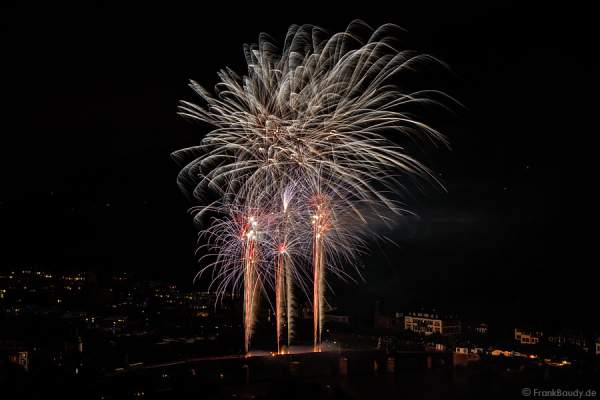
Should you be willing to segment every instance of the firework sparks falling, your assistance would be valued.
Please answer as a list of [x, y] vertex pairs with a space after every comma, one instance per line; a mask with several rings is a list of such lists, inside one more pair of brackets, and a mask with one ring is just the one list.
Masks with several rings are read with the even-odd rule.
[[285, 326], [288, 347], [293, 337], [293, 288], [300, 288], [312, 301], [314, 320], [314, 348], [319, 349], [324, 321], [326, 276], [348, 277], [343, 265], [354, 265], [355, 252], [362, 247], [362, 237], [369, 234], [368, 220], [374, 218], [387, 220], [386, 213], [403, 211], [388, 193], [398, 186], [398, 176], [416, 176], [435, 179], [428, 169], [396, 143], [402, 139], [418, 139], [445, 144], [443, 136], [414, 115], [415, 106], [439, 105], [447, 97], [434, 90], [406, 91], [395, 85], [404, 73], [417, 70], [421, 64], [434, 61], [430, 56], [395, 48], [394, 36], [400, 31], [396, 26], [386, 25], [374, 30], [355, 20], [346, 31], [329, 36], [321, 29], [312, 25], [290, 26], [281, 50], [268, 35], [260, 34], [258, 44], [243, 46], [249, 72], [243, 78], [228, 68], [220, 71], [214, 95], [195, 82], [189, 84], [202, 100], [202, 104], [181, 101], [180, 115], [210, 124], [214, 127], [197, 146], [175, 152], [173, 156], [187, 162], [179, 176], [180, 185], [187, 187], [193, 183], [195, 197], [203, 201], [212, 196], [215, 200], [207, 206], [197, 208], [197, 218], [211, 212], [218, 215], [202, 233], [215, 259], [199, 272], [211, 270], [218, 293], [241, 288], [244, 293], [244, 349], [248, 352], [255, 320], [257, 300], [260, 292], [274, 291], [277, 346], [281, 352]]

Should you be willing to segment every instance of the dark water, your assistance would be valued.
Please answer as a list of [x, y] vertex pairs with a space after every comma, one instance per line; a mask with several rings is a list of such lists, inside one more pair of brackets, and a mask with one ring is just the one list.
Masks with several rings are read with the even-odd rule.
[[[460, 369], [417, 371], [401, 371], [393, 375], [386, 374], [358, 376], [321, 381], [305, 381], [270, 383], [240, 388], [237, 397], [273, 399], [419, 399], [431, 400], [436, 399], [522, 399], [533, 395], [526, 396], [522, 395], [530, 390], [568, 389], [596, 390], [597, 394], [599, 381], [591, 377], [552, 373], [544, 377], [544, 371], [530, 371], [518, 373], [505, 373], [486, 368], [464, 368]], [[236, 393], [232, 392], [224, 393], [222, 398], [236, 398]]]
[[359, 368], [373, 363], [359, 363], [343, 372], [338, 359], [325, 354], [318, 356], [310, 354], [303, 358], [300, 354], [292, 359], [264, 357], [252, 359], [237, 358], [136, 370], [120, 375], [80, 377], [76, 379], [47, 373], [40, 379], [35, 380], [6, 376], [0, 380], [1, 386], [0, 398], [61, 399], [227, 399], [310, 399], [364, 399], [368, 400], [383, 399], [499, 399], [558, 398], [558, 396], [541, 396], [552, 390], [582, 390], [583, 396], [561, 396], [561, 398], [600, 398], [600, 371], [597, 365], [591, 365], [587, 368], [558, 368], [536, 365], [517, 364], [506, 361], [482, 362], [464, 367], [447, 366], [428, 369], [420, 363], [409, 365], [406, 358], [393, 369], [381, 368], [375, 369]]
[[[522, 370], [510, 371], [499, 365], [478, 365], [468, 367], [425, 370], [400, 370], [393, 373], [382, 373], [310, 379], [290, 378], [235, 385], [195, 387], [191, 385], [182, 384], [162, 393], [147, 394], [146, 398], [168, 399], [172, 398], [183, 399], [312, 399], [364, 399], [368, 400], [383, 399], [507, 399], [542, 398], [540, 390], [572, 390], [577, 389], [585, 391], [595, 390], [597, 396], [588, 398], [600, 398], [599, 390], [600, 378], [597, 372], [583, 372], [575, 370], [563, 370], [540, 367]], [[535, 389], [538, 396], [534, 396]]]

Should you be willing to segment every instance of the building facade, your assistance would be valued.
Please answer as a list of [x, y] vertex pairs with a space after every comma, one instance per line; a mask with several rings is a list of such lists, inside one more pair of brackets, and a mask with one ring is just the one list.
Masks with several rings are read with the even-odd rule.
[[543, 332], [537, 331], [528, 331], [518, 328], [514, 328], [514, 339], [522, 344], [539, 344], [540, 339], [543, 335]]
[[459, 321], [455, 319], [441, 316], [435, 313], [412, 312], [404, 315], [404, 329], [410, 331], [427, 335], [437, 334], [442, 335], [453, 335], [460, 334], [461, 330], [461, 326]]

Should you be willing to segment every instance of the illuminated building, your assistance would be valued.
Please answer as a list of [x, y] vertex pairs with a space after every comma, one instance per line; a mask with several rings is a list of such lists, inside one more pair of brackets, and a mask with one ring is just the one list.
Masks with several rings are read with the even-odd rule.
[[11, 341], [2, 341], [0, 344], [0, 354], [3, 354], [7, 358], [9, 362], [19, 365], [27, 371], [29, 368], [29, 352], [25, 345], [19, 342]]
[[484, 351], [483, 347], [471, 345], [472, 344], [464, 344], [456, 346], [454, 352], [460, 354], [476, 354], [480, 355], [484, 353]]
[[540, 339], [543, 335], [543, 332], [535, 331], [529, 331], [523, 330], [519, 328], [514, 328], [514, 339], [522, 344], [538, 344]]
[[404, 316], [404, 329], [410, 331], [427, 335], [435, 334], [444, 335], [453, 335], [460, 334], [461, 330], [461, 326], [459, 321], [450, 317], [443, 317], [436, 313], [411, 312]]
[[562, 333], [547, 336], [547, 341], [559, 347], [566, 346], [571, 346], [579, 348], [587, 353], [589, 350], [589, 341], [584, 335], [577, 333], [562, 332]]
[[468, 332], [480, 335], [487, 335], [489, 331], [489, 326], [485, 323], [476, 323], [472, 324], [469, 324], [468, 328]]
[[13, 354], [9, 355], [9, 360], [12, 362], [17, 364], [21, 366], [26, 370], [28, 370], [28, 366], [29, 362], [28, 353], [27, 351], [20, 351]]

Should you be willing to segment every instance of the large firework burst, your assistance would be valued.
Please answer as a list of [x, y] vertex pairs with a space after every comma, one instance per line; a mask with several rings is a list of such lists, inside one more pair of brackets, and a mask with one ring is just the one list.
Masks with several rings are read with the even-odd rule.
[[187, 162], [179, 176], [179, 182], [186, 187], [193, 182], [195, 196], [205, 203], [211, 197], [214, 201], [196, 208], [198, 217], [208, 211], [217, 215], [203, 232], [214, 258], [202, 271], [212, 270], [217, 292], [244, 289], [245, 350], [249, 347], [255, 316], [256, 298], [260, 292], [274, 292], [278, 348], [286, 325], [288, 342], [292, 338], [293, 288], [297, 286], [308, 294], [312, 291], [315, 348], [319, 348], [324, 312], [325, 278], [329, 272], [345, 277], [345, 264], [353, 265], [354, 256], [368, 230], [368, 221], [374, 217], [385, 218], [385, 213], [401, 211], [389, 193], [397, 187], [399, 177], [410, 175], [433, 178], [428, 169], [401, 147], [399, 139], [417, 139], [445, 143], [444, 137], [412, 113], [415, 105], [439, 104], [444, 94], [433, 90], [407, 91], [398, 85], [404, 73], [434, 60], [429, 56], [396, 48], [394, 44], [400, 28], [388, 24], [374, 30], [360, 21], [353, 21], [346, 31], [329, 36], [320, 28], [311, 25], [291, 26], [280, 49], [267, 34], [261, 34], [257, 44], [243, 46], [249, 71], [243, 77], [228, 68], [219, 72], [220, 81], [212, 93], [193, 81], [190, 85], [203, 101], [199, 104], [181, 101], [180, 115], [210, 124], [215, 128], [206, 134], [199, 145], [175, 152], [174, 156]]

